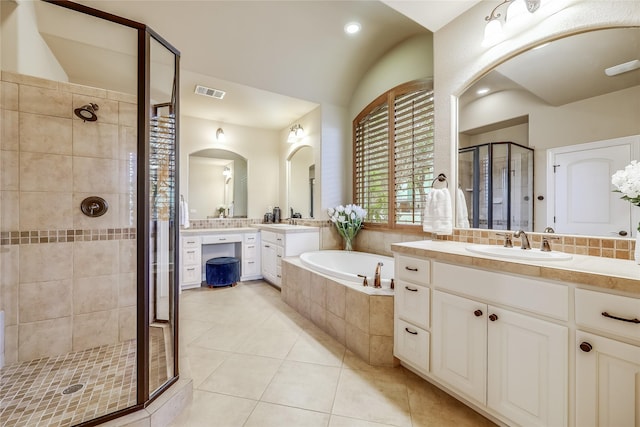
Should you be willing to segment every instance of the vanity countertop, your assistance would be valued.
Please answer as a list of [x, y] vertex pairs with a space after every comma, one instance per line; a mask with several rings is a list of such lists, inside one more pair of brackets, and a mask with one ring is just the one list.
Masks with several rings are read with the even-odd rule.
[[457, 264], [553, 280], [569, 282], [640, 295], [640, 266], [633, 261], [591, 256], [572, 254], [572, 259], [563, 261], [542, 261], [507, 259], [473, 253], [465, 249], [471, 244], [438, 240], [432, 241], [421, 241], [391, 244], [391, 248], [394, 253], [412, 256], [423, 257], [446, 262], [453, 262]]
[[298, 225], [292, 225], [284, 223], [272, 224], [268, 224], [253, 224], [250, 226], [262, 230], [283, 233], [293, 233], [313, 231], [318, 231], [318, 227]]
[[238, 233], [247, 233], [257, 231], [253, 228], [249, 227], [241, 227], [239, 228], [218, 228], [196, 229], [181, 229], [180, 234], [193, 236], [196, 235], [227, 234]]

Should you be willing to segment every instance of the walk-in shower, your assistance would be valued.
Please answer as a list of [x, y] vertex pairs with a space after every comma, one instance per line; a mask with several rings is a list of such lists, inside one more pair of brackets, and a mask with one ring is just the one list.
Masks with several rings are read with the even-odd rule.
[[[4, 365], [0, 370], [0, 422], [1, 426], [92, 426], [143, 409], [177, 381], [177, 223], [176, 219], [179, 52], [146, 25], [70, 2], [35, 1], [31, 2], [1, 2], [3, 42], [1, 83], [2, 121], [0, 192], [0, 318], [4, 318]], [[21, 53], [29, 54], [29, 61], [21, 60]]]

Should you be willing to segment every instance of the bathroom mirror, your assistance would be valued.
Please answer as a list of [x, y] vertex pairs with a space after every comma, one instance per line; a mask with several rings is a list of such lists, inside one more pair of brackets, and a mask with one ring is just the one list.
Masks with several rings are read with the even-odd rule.
[[[640, 134], [640, 68], [612, 76], [605, 74], [607, 68], [640, 59], [640, 27], [628, 27], [596, 30], [573, 35], [540, 45], [511, 58], [491, 70], [467, 88], [459, 98], [458, 117], [458, 183], [466, 198], [469, 211], [473, 210], [472, 198], [473, 186], [464, 183], [466, 177], [472, 176], [469, 157], [459, 155], [470, 147], [497, 142], [510, 142], [533, 149], [533, 190], [519, 192], [512, 204], [517, 206], [510, 210], [511, 229], [517, 229], [531, 218], [520, 217], [518, 212], [530, 215], [530, 211], [516, 208], [524, 200], [533, 201], [533, 231], [542, 232], [546, 226], [555, 227], [554, 214], [560, 207], [556, 194], [560, 194], [558, 174], [554, 174], [552, 153], [594, 148], [582, 145]], [[631, 204], [620, 201], [618, 196], [606, 185], [600, 196], [593, 196], [592, 188], [580, 190], [568, 182], [564, 198], [572, 200], [583, 200], [586, 205], [599, 206], [605, 211], [627, 210], [631, 216]], [[598, 235], [617, 238], [618, 233], [591, 230], [566, 232], [557, 228], [558, 233]], [[476, 177], [480, 182], [488, 180], [488, 163], [480, 161]], [[507, 201], [500, 195], [487, 201], [487, 210], [496, 209], [496, 203]], [[633, 156], [634, 148], [630, 147], [627, 159], [621, 162], [614, 170], [623, 168]], [[597, 182], [606, 181], [610, 187], [610, 177], [608, 169]], [[512, 161], [509, 171], [511, 176], [517, 173]], [[484, 95], [477, 92], [482, 89], [489, 89]], [[621, 230], [620, 236], [628, 235], [625, 230]], [[476, 227], [487, 228], [486, 222]], [[470, 226], [475, 223], [470, 217]]]
[[247, 218], [247, 160], [239, 155], [230, 151], [218, 149], [207, 149], [189, 154], [189, 210], [191, 219], [219, 218], [221, 209], [224, 217]]
[[315, 179], [315, 169], [313, 151], [312, 146], [302, 146], [291, 155], [288, 161], [289, 167], [288, 198], [289, 204], [288, 211], [284, 217], [288, 217], [299, 214], [301, 218], [314, 218], [313, 205], [313, 198]]

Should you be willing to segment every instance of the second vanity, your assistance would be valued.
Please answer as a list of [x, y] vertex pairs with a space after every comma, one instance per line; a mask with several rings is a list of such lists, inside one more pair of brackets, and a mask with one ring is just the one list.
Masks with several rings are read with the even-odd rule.
[[504, 425], [541, 426], [637, 426], [640, 422], [640, 279], [640, 266], [631, 261], [574, 255], [568, 260], [539, 261], [507, 259], [485, 256], [469, 251], [466, 243], [442, 241], [420, 241], [392, 245], [396, 271], [394, 326], [394, 354], [406, 367]]

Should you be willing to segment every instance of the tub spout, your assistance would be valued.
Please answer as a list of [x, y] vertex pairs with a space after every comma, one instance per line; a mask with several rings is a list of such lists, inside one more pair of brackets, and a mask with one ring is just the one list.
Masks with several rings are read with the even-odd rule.
[[378, 262], [376, 267], [374, 279], [374, 288], [381, 288], [381, 281], [380, 277], [381, 271], [380, 271], [383, 264], [382, 262]]

